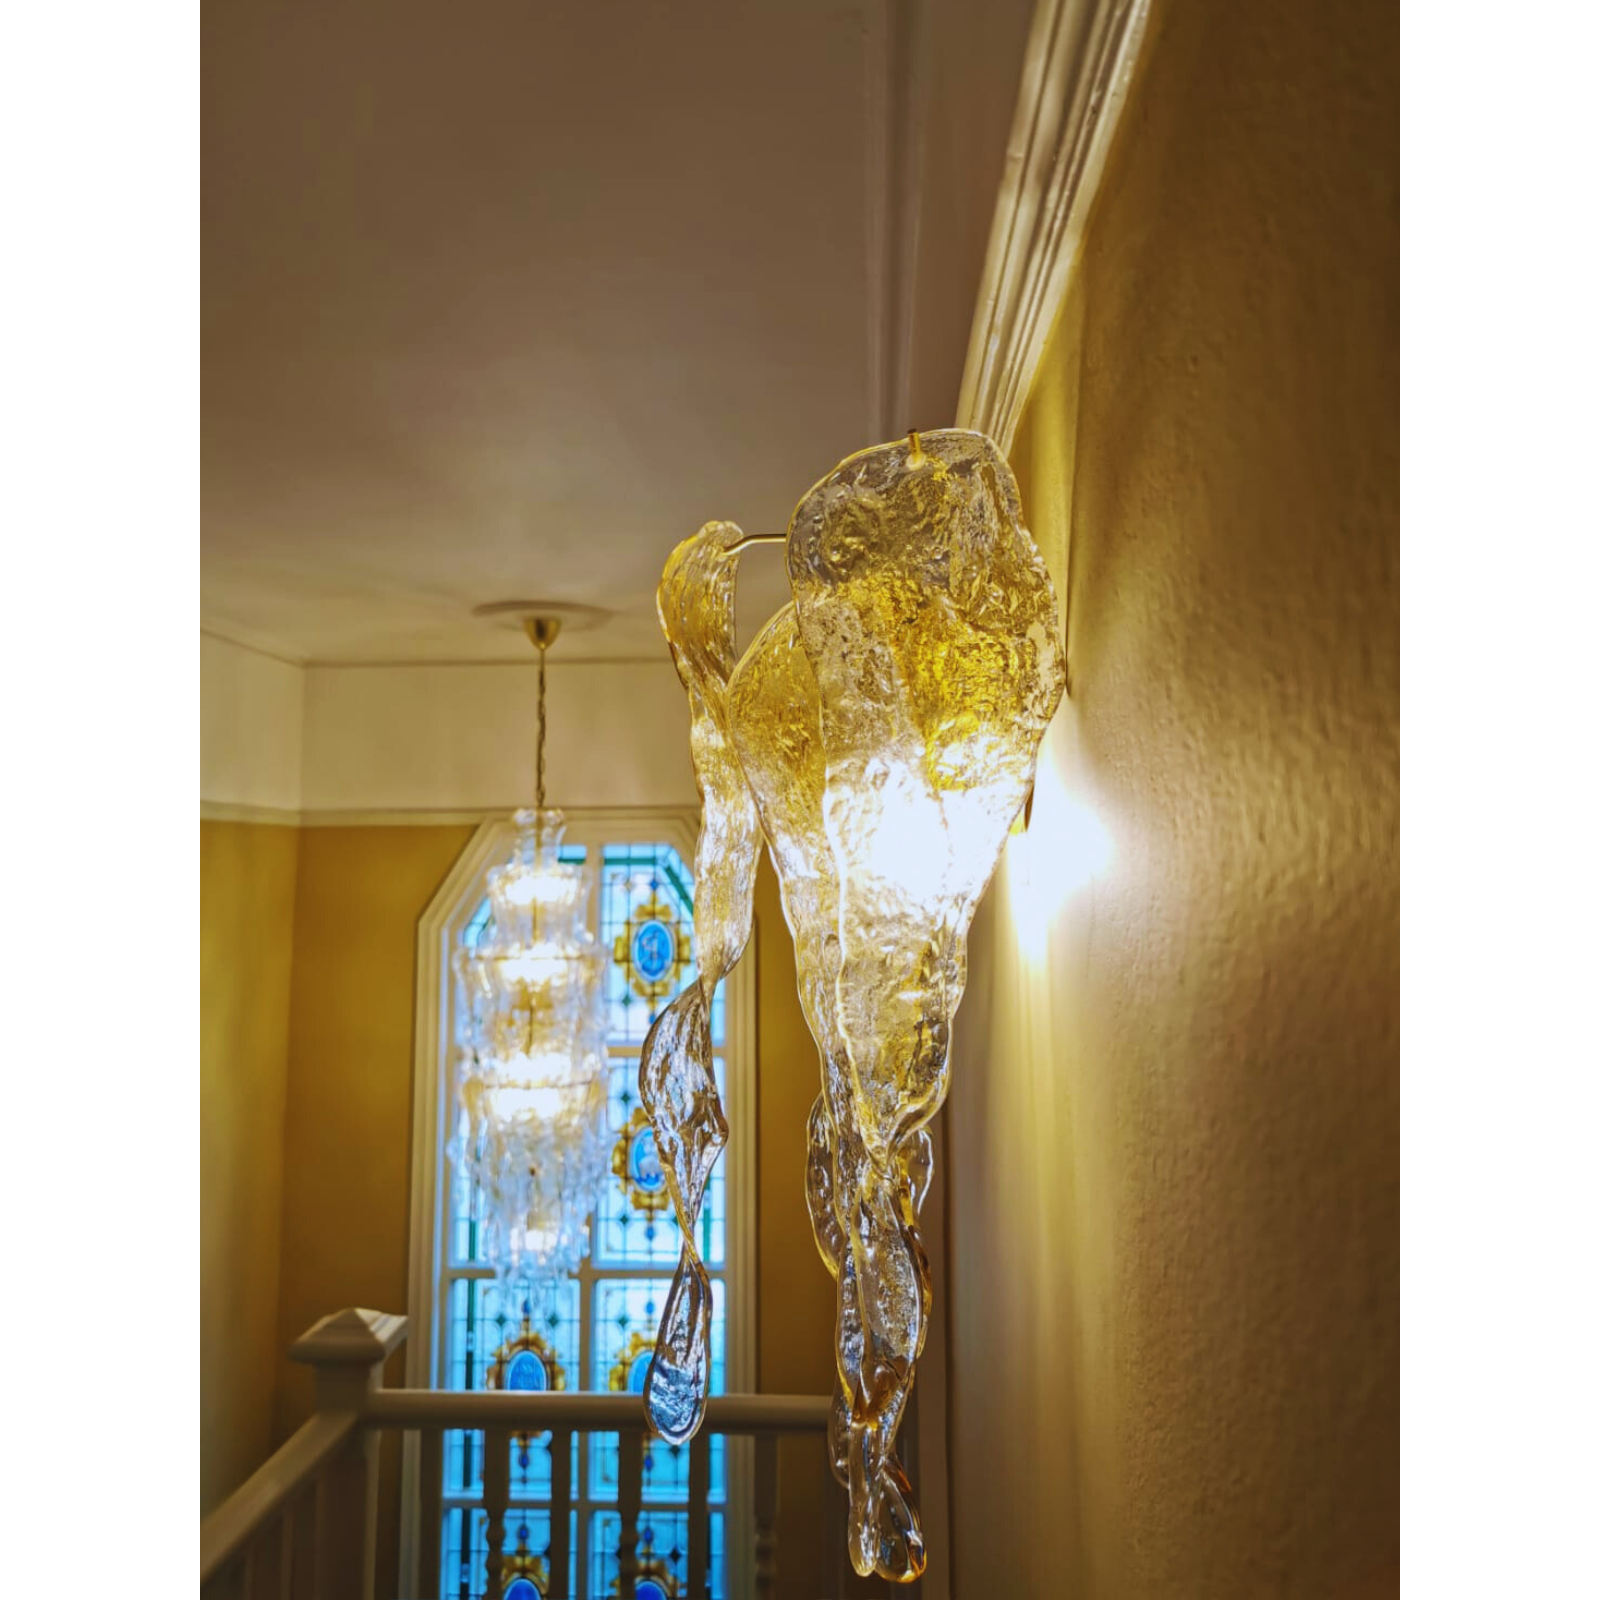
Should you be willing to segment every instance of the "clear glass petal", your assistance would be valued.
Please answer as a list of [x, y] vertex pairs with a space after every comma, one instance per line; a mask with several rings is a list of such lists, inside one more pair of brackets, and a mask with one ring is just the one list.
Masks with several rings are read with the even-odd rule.
[[674, 1444], [688, 1440], [703, 1419], [710, 1359], [710, 1281], [698, 1253], [696, 1224], [707, 1181], [729, 1135], [713, 1071], [709, 1015], [717, 984], [744, 951], [752, 926], [754, 878], [762, 837], [752, 798], [728, 738], [724, 691], [735, 662], [734, 593], [741, 531], [733, 523], [709, 523], [671, 554], [658, 591], [658, 613], [691, 708], [691, 753], [702, 802], [702, 824], [696, 850], [694, 943], [697, 977], [657, 1019], [646, 1039], [640, 1062], [639, 1095], [651, 1122], [684, 1242], [643, 1392], [647, 1418], [656, 1434]]

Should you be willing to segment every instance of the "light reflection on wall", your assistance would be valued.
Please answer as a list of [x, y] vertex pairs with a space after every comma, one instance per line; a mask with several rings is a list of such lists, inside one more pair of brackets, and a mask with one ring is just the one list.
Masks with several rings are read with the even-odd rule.
[[1030, 826], [1025, 833], [1014, 835], [1008, 843], [1006, 870], [1007, 900], [1020, 951], [1029, 962], [1040, 962], [1047, 953], [1051, 925], [1059, 910], [1109, 867], [1115, 853], [1111, 835], [1094, 808], [1064, 786], [1048, 737], [1038, 765]]

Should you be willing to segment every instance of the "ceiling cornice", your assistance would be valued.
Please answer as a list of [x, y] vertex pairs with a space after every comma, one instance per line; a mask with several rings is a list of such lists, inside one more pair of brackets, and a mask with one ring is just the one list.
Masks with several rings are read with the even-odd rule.
[[868, 346], [867, 436], [875, 441], [898, 436], [917, 423], [910, 416], [911, 355], [924, 179], [923, 124], [928, 92], [930, 36], [925, 0], [908, 0], [905, 4], [867, 7], [864, 30], [866, 104], [866, 250]]
[[203, 620], [199, 631], [202, 635], [292, 667], [303, 668], [312, 664], [279, 645], [260, 636], [253, 635], [229, 626], [220, 626]]
[[957, 424], [987, 433], [1007, 452], [1073, 268], [1144, 35], [1149, 0], [1038, 0], [1025, 56], [1021, 84], [971, 332], [957, 415]]

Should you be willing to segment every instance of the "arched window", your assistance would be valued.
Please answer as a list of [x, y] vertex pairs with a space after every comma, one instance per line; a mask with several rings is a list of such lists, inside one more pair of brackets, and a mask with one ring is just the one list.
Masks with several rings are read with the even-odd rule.
[[[450, 957], [482, 936], [490, 915], [482, 874], [510, 850], [512, 832], [504, 819], [482, 825], [422, 921], [420, 933], [408, 1383], [463, 1391], [499, 1388], [641, 1391], [659, 1316], [682, 1241], [637, 1092], [638, 1055], [658, 1011], [693, 977], [693, 818], [680, 815], [608, 817], [591, 813], [569, 816], [565, 859], [599, 862], [590, 922], [607, 952], [612, 1166], [591, 1225], [590, 1256], [546, 1306], [503, 1293], [480, 1257], [476, 1196], [460, 1192], [447, 1155], [455, 1114], [449, 1062], [457, 1004]], [[730, 1146], [708, 1186], [697, 1242], [713, 1281], [713, 1392], [753, 1388], [753, 1070], [753, 960], [747, 958], [719, 991], [711, 1013], [717, 1075], [731, 1127]], [[574, 1436], [570, 1541], [575, 1600], [614, 1594], [619, 1534], [616, 1435]], [[441, 1596], [474, 1600], [486, 1591], [487, 1521], [482, 1505], [483, 1436], [463, 1430], [445, 1436]], [[504, 1591], [518, 1600], [547, 1600], [552, 1478], [548, 1436], [512, 1439]], [[652, 1581], [668, 1597], [687, 1582], [688, 1449], [651, 1441], [646, 1446], [640, 1537], [641, 1595]], [[717, 1597], [744, 1592], [743, 1539], [729, 1536], [746, 1522], [739, 1443], [712, 1438], [710, 1459], [710, 1592]], [[415, 1570], [416, 1528], [407, 1523], [402, 1589]], [[408, 1448], [405, 1506], [415, 1505], [416, 1463]]]

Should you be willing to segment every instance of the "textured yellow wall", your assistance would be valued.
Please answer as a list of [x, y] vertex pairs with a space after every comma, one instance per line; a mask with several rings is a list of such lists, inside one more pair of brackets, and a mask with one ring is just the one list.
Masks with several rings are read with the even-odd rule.
[[[474, 830], [467, 826], [303, 828], [294, 925], [295, 970], [289, 1026], [290, 1052], [278, 1333], [279, 1352], [318, 1318], [350, 1305], [404, 1313], [407, 1303], [415, 957], [418, 920]], [[397, 1582], [399, 1435], [384, 1434], [377, 1593], [393, 1596]], [[314, 1410], [311, 1374], [280, 1356], [276, 1438], [281, 1443]], [[389, 1362], [385, 1382], [404, 1383], [404, 1350]]]
[[[758, 1236], [757, 1389], [775, 1393], [826, 1393], [832, 1390], [833, 1283], [815, 1250], [804, 1198], [805, 1122], [818, 1087], [818, 1056], [799, 1005], [792, 943], [784, 920], [776, 877], [763, 854], [758, 875], [755, 908], [757, 939], [758, 1160], [757, 1177]], [[819, 1442], [797, 1437], [779, 1443], [781, 1493], [778, 1537], [785, 1594], [798, 1597], [824, 1594], [822, 1552], [815, 1532], [821, 1524], [826, 1460]]]
[[[1066, 597], [1071, 696], [1050, 736], [1036, 814], [976, 925], [951, 1098], [952, 1456], [956, 1595], [1120, 1600], [1393, 1595], [1398, 1588], [1398, 17], [1393, 5], [1157, 4], [1145, 60], [1093, 217], [1075, 295], [1062, 313], [1015, 454], [1027, 512]], [[1112, 853], [1088, 887], [1066, 892], [1092, 832], [1072, 802], [1097, 815]]]
[[[284, 1346], [323, 1315], [350, 1305], [404, 1312], [407, 1298], [415, 960], [418, 920], [474, 830], [469, 827], [395, 827], [303, 828], [295, 925], [295, 978], [292, 995], [279, 1341]], [[297, 1425], [311, 1411], [312, 1387], [309, 1371], [285, 1365], [283, 1432]]]
[[201, 823], [201, 1373], [201, 1512], [214, 1508], [260, 1464], [272, 1447], [272, 1392], [279, 1357], [277, 1306], [290, 984], [297, 841], [294, 829], [207, 822]]

